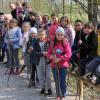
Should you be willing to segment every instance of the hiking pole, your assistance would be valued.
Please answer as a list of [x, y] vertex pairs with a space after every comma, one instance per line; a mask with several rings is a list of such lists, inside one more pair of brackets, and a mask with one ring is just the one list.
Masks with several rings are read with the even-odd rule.
[[[56, 91], [57, 97], [60, 97], [61, 99], [62, 95], [60, 84], [60, 80], [59, 71], [59, 67], [58, 63], [54, 63], [56, 64], [56, 74], [55, 72], [56, 76], [55, 81], [56, 85], [55, 83], [56, 87]], [[57, 51], [57, 49], [55, 53], [60, 54], [63, 52], [58, 50], [59, 51]], [[55, 57], [56, 59], [56, 54], [54, 55]]]
[[[13, 52], [13, 46], [11, 44], [9, 47], [9, 51], [10, 55], [8, 56], [11, 56], [11, 60], [13, 61], [10, 62], [14, 63], [13, 59], [14, 61]], [[11, 72], [10, 73], [9, 71], [7, 82], [7, 88], [9, 85], [9, 81], [11, 76]], [[11, 66], [10, 71], [11, 71], [12, 67]], [[9, 65], [12, 66], [14, 65]]]

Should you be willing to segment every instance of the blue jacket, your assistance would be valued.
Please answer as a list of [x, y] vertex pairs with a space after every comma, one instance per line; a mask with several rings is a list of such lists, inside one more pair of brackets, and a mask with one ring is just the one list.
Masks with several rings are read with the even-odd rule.
[[[14, 32], [15, 32], [12, 39], [9, 40], [13, 43], [12, 44], [13, 48], [15, 49], [20, 48], [19, 42], [21, 38], [22, 35], [21, 30], [19, 27], [17, 28], [16, 28]], [[6, 33], [5, 38], [5, 42], [8, 46], [9, 44], [8, 45], [9, 38], [8, 33]]]

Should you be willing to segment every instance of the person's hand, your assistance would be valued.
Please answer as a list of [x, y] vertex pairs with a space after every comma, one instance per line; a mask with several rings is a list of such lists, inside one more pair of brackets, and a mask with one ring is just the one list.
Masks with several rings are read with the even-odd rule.
[[29, 53], [32, 53], [33, 49], [31, 46], [28, 50]]
[[82, 44], [82, 40], [79, 40], [78, 44], [81, 45]]
[[55, 59], [56, 58], [55, 55], [51, 55], [50, 58], [51, 59]]
[[78, 53], [76, 54], [77, 58], [80, 58], [80, 53]]
[[55, 58], [54, 61], [56, 63], [60, 62], [62, 60], [59, 58]]
[[46, 56], [47, 56], [48, 52], [43, 52], [43, 55]]
[[8, 44], [10, 44], [11, 46], [12, 42], [11, 39], [10, 41], [9, 39]]

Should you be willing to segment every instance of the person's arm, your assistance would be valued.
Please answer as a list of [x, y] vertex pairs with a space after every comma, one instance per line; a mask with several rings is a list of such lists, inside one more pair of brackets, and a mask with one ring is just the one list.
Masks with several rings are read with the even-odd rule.
[[18, 29], [16, 33], [13, 35], [16, 35], [14, 39], [11, 39], [11, 42], [14, 43], [19, 41], [20, 39], [21, 33], [21, 29]]
[[63, 55], [60, 57], [61, 61], [66, 61], [70, 60], [72, 54], [70, 45], [68, 44], [70, 43], [66, 43], [64, 47], [64, 51], [65, 50]]

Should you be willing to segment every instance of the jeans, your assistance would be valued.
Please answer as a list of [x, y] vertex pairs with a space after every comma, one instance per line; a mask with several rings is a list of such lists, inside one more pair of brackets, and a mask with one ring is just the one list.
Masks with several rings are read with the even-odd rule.
[[100, 63], [100, 56], [99, 56], [95, 58], [88, 64], [87, 63], [86, 69], [91, 73], [97, 76], [98, 77], [99, 76], [100, 78], [100, 75], [98, 75], [98, 71], [97, 68]]
[[[59, 71], [60, 85], [60, 86], [62, 97], [65, 97], [66, 95], [66, 87], [67, 89], [66, 82], [66, 78], [68, 71], [67, 73], [67, 68], [60, 68]], [[56, 79], [57, 79], [56, 74], [57, 76], [57, 68], [53, 68], [52, 70], [54, 78], [55, 81], [55, 85], [59, 85], [56, 83], [57, 82]], [[57, 90], [56, 88], [56, 92], [57, 94]]]

